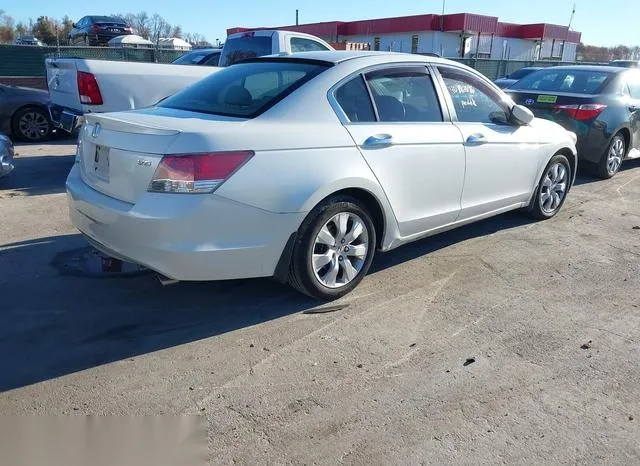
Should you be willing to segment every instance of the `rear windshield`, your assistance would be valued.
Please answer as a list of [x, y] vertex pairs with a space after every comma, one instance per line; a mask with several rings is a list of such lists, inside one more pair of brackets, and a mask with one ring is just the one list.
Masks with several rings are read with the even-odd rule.
[[125, 21], [121, 19], [115, 17], [101, 16], [93, 16], [91, 17], [94, 23], [116, 23], [125, 24]]
[[518, 80], [521, 79], [529, 74], [534, 73], [532, 72], [537, 71], [533, 69], [529, 69], [523, 68], [521, 69], [516, 71], [510, 75], [509, 74], [509, 79], [514, 79]]
[[[178, 58], [172, 62], [172, 64], [189, 65], [204, 65], [207, 60], [215, 54], [217, 54], [220, 52], [211, 52], [195, 51], [186, 54]], [[217, 63], [213, 64], [217, 66]]]
[[273, 61], [262, 60], [257, 62], [237, 64], [217, 72], [163, 101], [159, 106], [196, 112], [243, 118], [252, 118], [262, 113], [327, 68], [329, 64], [279, 60]]
[[220, 66], [228, 66], [241, 60], [259, 57], [272, 54], [272, 40], [271, 36], [265, 36], [246, 35], [226, 40], [220, 60]]
[[602, 91], [611, 77], [611, 73], [600, 71], [578, 70], [561, 70], [552, 68], [547, 70], [541, 70], [524, 77], [514, 85], [512, 89], [517, 90], [528, 90], [548, 92], [562, 92], [584, 94], [596, 94]]

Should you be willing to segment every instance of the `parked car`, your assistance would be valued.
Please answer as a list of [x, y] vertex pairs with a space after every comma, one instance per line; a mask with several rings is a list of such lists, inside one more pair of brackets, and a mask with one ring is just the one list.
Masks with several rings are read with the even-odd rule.
[[51, 135], [53, 127], [48, 113], [49, 95], [47, 91], [29, 88], [4, 85], [0, 84], [0, 131], [11, 134], [16, 139], [29, 142], [40, 142], [48, 139]]
[[539, 70], [544, 69], [541, 67], [524, 67], [510, 74], [498, 79], [494, 81], [496, 85], [503, 89], [508, 88], [527, 75]]
[[[150, 106], [220, 69], [214, 66], [192, 67], [177, 66], [172, 64], [144, 63], [66, 58], [50, 58], [45, 61], [52, 103], [51, 112], [55, 127], [71, 132], [81, 124], [85, 113], [120, 111]], [[294, 52], [314, 49], [321, 50], [332, 50], [331, 46], [324, 41], [311, 35], [287, 31], [266, 30], [234, 34], [229, 36], [222, 51], [221, 64], [226, 66], [240, 59], [273, 54], [288, 54]]]
[[43, 47], [44, 45], [39, 39], [34, 36], [20, 36], [16, 38], [15, 44], [18, 45], [23, 45], [36, 46]]
[[369, 269], [375, 250], [387, 251], [414, 240], [513, 209], [526, 208], [537, 219], [552, 218], [561, 208], [573, 182], [576, 166], [575, 135], [550, 121], [535, 119], [529, 110], [514, 103], [486, 77], [463, 65], [439, 58], [380, 52], [333, 52], [325, 51], [253, 59], [225, 68], [150, 108], [109, 114], [87, 113], [78, 148], [78, 158], [67, 179], [72, 222], [96, 248], [109, 255], [148, 267], [173, 280], [215, 280], [275, 276], [314, 298], [329, 300], [343, 296], [357, 285]]
[[0, 178], [4, 177], [13, 171], [14, 167], [13, 163], [14, 153], [14, 148], [12, 143], [8, 136], [0, 133]]
[[115, 17], [105, 16], [85, 16], [76, 23], [73, 24], [73, 28], [69, 35], [69, 42], [73, 45], [98, 46], [107, 46], [109, 40], [119, 36], [133, 34], [131, 26], [121, 19]]
[[184, 65], [214, 66], [218, 66], [220, 57], [222, 50], [221, 48], [208, 48], [206, 49], [198, 49], [188, 52], [174, 60], [171, 64]]
[[542, 70], [527, 76], [507, 90], [516, 102], [530, 108], [537, 116], [557, 122], [568, 130], [575, 132], [578, 138], [577, 145], [579, 158], [599, 176], [604, 179], [613, 177], [619, 170], [623, 159], [640, 158], [640, 70], [619, 68], [607, 66], [563, 66]]
[[640, 67], [640, 62], [636, 60], [614, 60], [609, 63], [610, 67], [611, 66], [627, 68], [636, 68]]

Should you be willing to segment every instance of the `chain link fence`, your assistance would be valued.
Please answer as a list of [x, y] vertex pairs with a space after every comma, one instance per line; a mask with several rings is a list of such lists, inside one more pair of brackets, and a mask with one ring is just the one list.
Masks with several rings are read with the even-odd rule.
[[[0, 45], [0, 76], [17, 76], [46, 77], [45, 64], [46, 57], [65, 57], [124, 61], [147, 62], [170, 63], [185, 52], [181, 51], [147, 49], [141, 48], [66, 47], [43, 47], [8, 45]], [[490, 79], [494, 80], [512, 73], [522, 67], [535, 66], [545, 67], [577, 63], [573, 62], [545, 61], [521, 61], [451, 58], [456, 61], [477, 69]]]
[[13, 45], [0, 45], [0, 76], [17, 76], [42, 77], [46, 76], [45, 59], [49, 57], [63, 57], [93, 59], [127, 61], [169, 63], [182, 55], [183, 51], [146, 49], [138, 48], [68, 47], [44, 47]]

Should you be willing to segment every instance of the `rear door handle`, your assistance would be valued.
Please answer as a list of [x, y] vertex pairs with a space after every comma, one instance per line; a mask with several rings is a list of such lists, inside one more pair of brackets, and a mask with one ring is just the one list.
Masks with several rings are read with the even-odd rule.
[[471, 135], [467, 138], [466, 143], [469, 145], [479, 145], [484, 144], [488, 142], [484, 134], [478, 133], [476, 133]]
[[364, 147], [384, 147], [389, 146], [393, 144], [393, 139], [392, 135], [386, 134], [378, 134], [371, 136], [364, 141]]

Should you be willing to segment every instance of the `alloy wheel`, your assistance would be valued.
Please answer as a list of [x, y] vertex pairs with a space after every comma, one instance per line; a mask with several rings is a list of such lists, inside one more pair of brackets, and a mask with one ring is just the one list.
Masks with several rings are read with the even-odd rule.
[[542, 183], [540, 199], [540, 207], [545, 213], [550, 214], [556, 211], [560, 206], [566, 194], [568, 185], [568, 171], [564, 164], [560, 162], [556, 162], [548, 168]]
[[610, 175], [614, 175], [619, 169], [623, 159], [625, 152], [625, 144], [623, 140], [618, 136], [613, 141], [609, 150], [607, 160], [607, 170]]
[[23, 114], [18, 122], [18, 128], [21, 134], [27, 139], [35, 141], [41, 139], [47, 135], [50, 129], [50, 125], [49, 122], [43, 113], [33, 110], [32, 111], [28, 111]]
[[339, 288], [345, 286], [358, 276], [363, 267], [368, 254], [369, 234], [366, 224], [357, 214], [349, 212], [341, 212], [332, 217], [319, 231], [313, 244], [312, 267], [315, 277], [320, 283], [329, 288]]

